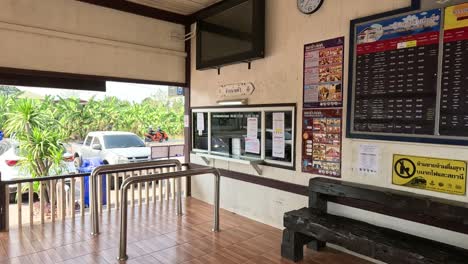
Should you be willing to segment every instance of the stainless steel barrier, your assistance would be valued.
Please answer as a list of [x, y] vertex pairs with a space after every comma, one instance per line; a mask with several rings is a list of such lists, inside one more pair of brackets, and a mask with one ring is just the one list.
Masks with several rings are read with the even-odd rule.
[[[146, 182], [156, 180], [162, 180], [175, 178], [179, 179], [183, 177], [196, 176], [194, 175], [213, 174], [214, 176], [215, 191], [214, 194], [214, 215], [213, 232], [219, 232], [219, 218], [220, 196], [220, 174], [218, 170], [214, 168], [205, 168], [201, 169], [194, 169], [183, 171], [159, 174], [137, 176], [125, 179], [122, 185], [121, 208], [120, 235], [119, 255], [118, 260], [123, 261], [128, 260], [127, 251], [127, 203], [128, 189], [132, 184]], [[182, 201], [179, 199], [178, 203]], [[181, 204], [177, 205], [181, 207]]]
[[[39, 184], [39, 190], [38, 194], [39, 202], [39, 210], [40, 222], [42, 225], [45, 221], [46, 208], [45, 193], [48, 192], [49, 196], [49, 204], [51, 212], [50, 217], [52, 222], [59, 219], [64, 220], [67, 214], [73, 218], [75, 217], [75, 199], [66, 199], [65, 188], [66, 184], [70, 184], [70, 196], [74, 197], [75, 181], [78, 180], [82, 183], [84, 178], [89, 174], [73, 174], [52, 176], [48, 176], [33, 178], [21, 178], [2, 182], [0, 174], [0, 232], [9, 231], [9, 220], [10, 214], [9, 210], [10, 194], [10, 186], [16, 186], [16, 193], [21, 192], [23, 186], [27, 186], [29, 190], [28, 192], [29, 208], [29, 225], [34, 225], [34, 208], [33, 204], [34, 200], [33, 184]], [[19, 228], [23, 226], [22, 217], [22, 195], [17, 195], [17, 219]], [[84, 195], [83, 197], [84, 187], [81, 187], [80, 211], [81, 217], [84, 217]], [[66, 207], [67, 203], [70, 208], [70, 212], [67, 212]], [[64, 201], [69, 200], [68, 202]]]
[[[91, 218], [92, 228], [92, 235], [99, 235], [99, 202], [97, 197], [98, 189], [98, 178], [101, 174], [108, 173], [115, 173], [132, 171], [139, 170], [144, 170], [158, 168], [162, 166], [166, 166], [171, 165], [176, 166], [178, 172], [180, 171], [182, 166], [180, 161], [175, 159], [168, 160], [162, 160], [145, 162], [133, 163], [118, 164], [112, 165], [103, 165], [95, 168], [90, 176], [90, 191]], [[178, 192], [177, 197], [177, 212], [180, 216], [182, 214], [181, 203], [182, 198], [180, 189], [181, 183], [180, 178], [178, 178], [177, 183], [178, 187], [177, 188]], [[125, 200], [121, 205], [122, 206], [128, 202]], [[138, 175], [133, 177], [139, 177]], [[115, 188], [119, 188], [116, 185]], [[134, 178], [131, 177], [127, 179]]]

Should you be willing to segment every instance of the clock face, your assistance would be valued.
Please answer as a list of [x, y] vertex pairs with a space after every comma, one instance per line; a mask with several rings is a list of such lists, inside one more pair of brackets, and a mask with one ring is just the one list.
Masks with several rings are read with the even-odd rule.
[[305, 14], [311, 14], [317, 11], [321, 6], [324, 0], [297, 0], [297, 6], [300, 11]]

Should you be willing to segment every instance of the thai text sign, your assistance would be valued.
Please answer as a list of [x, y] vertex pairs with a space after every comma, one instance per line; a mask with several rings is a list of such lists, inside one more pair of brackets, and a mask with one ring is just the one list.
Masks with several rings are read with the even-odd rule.
[[228, 84], [222, 85], [218, 88], [217, 93], [219, 98], [228, 97], [245, 97], [249, 96], [254, 92], [255, 88], [253, 84], [253, 83], [248, 82], [250, 83], [244, 83]]
[[466, 191], [466, 187], [467, 165], [465, 161], [412, 156], [411, 156], [395, 154], [393, 157], [393, 161], [392, 184], [415, 188], [416, 188], [457, 195], [464, 195]]

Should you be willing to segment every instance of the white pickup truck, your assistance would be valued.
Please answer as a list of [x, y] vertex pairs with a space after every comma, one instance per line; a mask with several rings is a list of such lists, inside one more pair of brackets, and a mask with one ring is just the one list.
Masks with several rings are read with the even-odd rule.
[[144, 141], [136, 135], [130, 132], [110, 131], [90, 132], [86, 137], [83, 144], [79, 147], [74, 147], [74, 163], [77, 168], [81, 166], [84, 159], [99, 157], [105, 164], [119, 164], [133, 162], [147, 161], [151, 159], [151, 149], [145, 145]]

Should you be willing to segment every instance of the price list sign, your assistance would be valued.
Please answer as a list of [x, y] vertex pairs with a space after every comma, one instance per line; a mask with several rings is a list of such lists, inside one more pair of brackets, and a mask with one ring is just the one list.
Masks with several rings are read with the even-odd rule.
[[436, 9], [388, 19], [361, 25], [356, 28], [356, 59], [354, 83], [353, 122], [353, 130], [360, 132], [372, 132], [429, 135], [434, 134], [436, 116], [438, 57], [441, 17], [441, 9]]
[[460, 5], [445, 8], [444, 34], [443, 49], [444, 48], [441, 92], [440, 127], [439, 131], [441, 135], [468, 137], [468, 37], [468, 2]]

